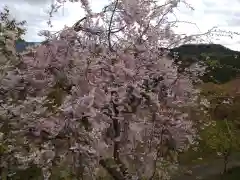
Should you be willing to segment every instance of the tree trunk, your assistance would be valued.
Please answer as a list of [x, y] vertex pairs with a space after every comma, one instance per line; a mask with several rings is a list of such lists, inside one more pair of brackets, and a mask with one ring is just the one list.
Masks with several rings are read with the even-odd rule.
[[226, 173], [227, 171], [228, 157], [229, 156], [224, 156], [224, 168], [223, 173]]
[[230, 153], [230, 151], [226, 151], [228, 152], [224, 152], [223, 156], [224, 154], [224, 165], [223, 174], [227, 172], [228, 166], [227, 168], [228, 165]]
[[118, 167], [113, 159], [101, 159], [99, 162], [100, 165], [107, 170], [107, 171], [114, 179], [115, 180], [125, 180], [125, 178], [123, 174], [122, 175], [121, 171], [118, 170]]

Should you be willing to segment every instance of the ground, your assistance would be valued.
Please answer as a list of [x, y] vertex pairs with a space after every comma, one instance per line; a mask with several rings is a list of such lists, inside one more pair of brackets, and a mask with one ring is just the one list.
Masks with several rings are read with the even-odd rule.
[[209, 178], [203, 179], [206, 180], [240, 180], [240, 167], [235, 167], [231, 169], [225, 174], [221, 175], [210, 176]]
[[[189, 167], [190, 166], [186, 167], [183, 168], [185, 173], [179, 173], [171, 180], [195, 180], [200, 179], [205, 180], [240, 180], [240, 156], [239, 154], [235, 154], [230, 157], [230, 161], [228, 165], [229, 172], [221, 177], [223, 178], [221, 179], [219, 175], [222, 171], [223, 173], [223, 160], [219, 159], [213, 160], [209, 162], [205, 162], [202, 164], [197, 165]], [[186, 169], [188, 169], [191, 173], [186, 173]]]

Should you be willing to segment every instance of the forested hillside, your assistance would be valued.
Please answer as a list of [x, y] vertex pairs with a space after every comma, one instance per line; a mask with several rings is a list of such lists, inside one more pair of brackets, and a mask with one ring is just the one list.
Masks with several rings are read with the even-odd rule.
[[177, 61], [183, 61], [182, 66], [186, 67], [197, 61], [201, 61], [207, 64], [208, 66], [207, 71], [203, 77], [202, 78], [203, 82], [225, 83], [235, 78], [240, 72], [240, 52], [236, 51], [234, 51], [223, 46], [218, 44], [188, 44], [170, 50], [171, 54], [177, 53], [178, 55]]

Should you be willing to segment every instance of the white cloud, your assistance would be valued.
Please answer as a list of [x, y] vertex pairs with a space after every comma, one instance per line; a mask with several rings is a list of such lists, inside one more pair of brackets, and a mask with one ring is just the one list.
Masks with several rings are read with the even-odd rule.
[[[223, 30], [236, 32], [240, 32], [240, 15], [239, 11], [240, 1], [238, 0], [232, 0], [231, 3], [226, 0], [216, 1], [218, 0], [187, 0], [195, 9], [194, 11], [187, 10], [186, 8], [181, 7], [180, 10], [182, 10], [178, 14], [179, 19], [186, 19], [192, 22], [196, 23], [200, 30], [200, 31], [196, 28], [188, 26], [183, 26], [179, 28], [182, 33], [188, 31], [191, 33], [201, 33], [205, 32], [215, 26], [216, 26]], [[219, 43], [224, 45], [232, 49], [236, 50], [240, 50], [240, 36], [236, 36], [232, 39], [225, 37], [219, 37], [220, 40], [214, 41], [215, 43]]]
[[[53, 0], [1, 0], [0, 9], [5, 5], [9, 7], [12, 16], [19, 20], [27, 20], [27, 29], [28, 31], [25, 37], [26, 41], [41, 41], [43, 38], [37, 35], [40, 30], [47, 29], [52, 31], [56, 31], [62, 29], [66, 25], [73, 25], [75, 22], [83, 17], [84, 13], [81, 7], [81, 3], [72, 3], [68, 2], [64, 4], [64, 8], [60, 9], [57, 13], [55, 13], [52, 19], [53, 28], [48, 27], [47, 22], [49, 17], [47, 12], [50, 10], [50, 5]], [[106, 5], [107, 1], [105, 0], [102, 1], [98, 0], [89, 0], [92, 1], [92, 6], [94, 10], [99, 10]]]
[[[188, 0], [188, 2], [196, 9], [193, 11], [190, 10], [181, 5], [176, 12], [176, 15], [179, 20], [182, 20], [196, 23], [198, 27], [192, 24], [186, 24], [182, 23], [177, 30], [178, 32], [182, 32], [190, 34], [201, 33], [206, 31], [214, 26], [217, 26], [222, 29], [231, 31], [235, 31], [240, 33], [240, 12], [239, 14], [240, 0], [232, 0], [230, 4], [229, 1], [225, 0], [218, 1], [216, 0]], [[11, 11], [16, 18], [20, 20], [26, 20], [28, 23], [28, 32], [25, 38], [29, 41], [39, 41], [42, 39], [37, 34], [39, 30], [45, 29], [49, 29], [47, 25], [48, 16], [46, 12], [49, 10], [52, 0], [1, 0], [2, 4], [0, 7], [4, 5], [8, 5]], [[83, 11], [81, 10], [80, 3], [66, 3], [64, 6], [64, 11], [62, 10], [55, 14], [54, 18], [52, 20], [53, 24], [53, 28], [50, 30], [58, 30], [64, 27], [64, 25], [72, 25], [79, 19], [83, 16]], [[215, 43], [220, 43], [229, 47], [236, 50], [240, 50], [240, 39], [237, 35], [233, 40], [226, 38], [221, 38]], [[89, 0], [92, 6], [94, 11], [100, 11], [106, 4], [107, 6], [109, 0]]]

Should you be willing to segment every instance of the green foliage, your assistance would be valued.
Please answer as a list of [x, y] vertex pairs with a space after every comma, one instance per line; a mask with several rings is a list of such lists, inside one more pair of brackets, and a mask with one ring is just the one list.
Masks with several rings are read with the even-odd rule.
[[43, 179], [41, 169], [36, 166], [37, 165], [31, 164], [33, 165], [25, 170], [23, 170], [15, 169], [17, 170], [13, 172], [15, 173], [11, 176], [11, 180], [21, 180], [25, 179], [30, 180], [41, 180]]
[[214, 60], [210, 59], [212, 60], [208, 59], [207, 58], [206, 63], [207, 65], [212, 68], [212, 69], [221, 67], [221, 65], [219, 61], [218, 60]]
[[206, 145], [217, 152], [222, 152], [229, 148], [234, 148], [232, 149], [238, 150], [239, 148], [240, 140], [239, 136], [240, 130], [237, 125], [240, 115], [239, 111], [236, 109], [239, 109], [240, 105], [238, 89], [240, 84], [238, 84], [238, 80], [234, 80], [236, 81], [231, 82], [221, 85], [215, 85], [211, 83], [204, 85], [202, 94], [206, 97], [210, 103], [208, 110], [213, 121], [207, 122], [209, 125], [203, 130], [202, 136], [205, 141]]
[[[222, 158], [226, 151], [239, 152], [240, 148], [240, 110], [240, 80], [237, 79], [224, 84], [205, 83], [201, 86], [202, 92], [202, 96], [207, 99], [210, 104], [202, 110], [206, 113], [201, 112], [199, 116], [200, 121], [199, 134], [201, 138], [197, 147], [193, 147], [185, 154], [181, 155], [180, 160], [183, 164], [197, 164], [202, 163], [213, 160], [217, 158], [217, 154], [222, 156], [218, 156]], [[214, 60], [212, 65], [216, 65]]]
[[205, 148], [208, 148], [214, 152], [221, 156], [226, 152], [230, 150], [232, 151], [236, 151], [240, 150], [240, 144], [239, 131], [235, 126], [233, 122], [225, 120], [220, 120], [218, 121], [214, 121], [205, 128], [201, 133], [201, 136], [204, 141], [203, 142], [205, 146]]
[[50, 179], [51, 180], [77, 180], [76, 176], [75, 178], [74, 176], [71, 172], [69, 168], [62, 165], [61, 166], [55, 167], [52, 169], [52, 173]]

